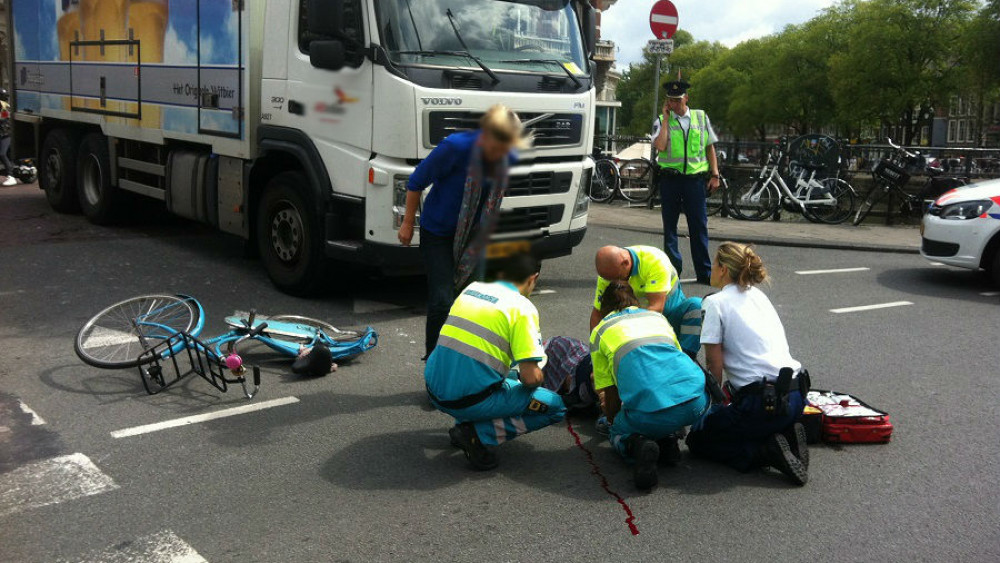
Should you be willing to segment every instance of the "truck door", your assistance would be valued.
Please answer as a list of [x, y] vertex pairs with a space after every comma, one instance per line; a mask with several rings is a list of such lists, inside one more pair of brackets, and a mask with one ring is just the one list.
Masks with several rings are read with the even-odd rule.
[[271, 123], [297, 129], [307, 134], [311, 138], [327, 167], [334, 190], [338, 193], [363, 197], [367, 178], [368, 162], [372, 145], [372, 63], [364, 55], [364, 47], [367, 42], [365, 29], [367, 14], [364, 0], [341, 0], [344, 6], [342, 39], [346, 53], [346, 65], [340, 70], [334, 71], [316, 68], [310, 63], [309, 46], [314, 37], [308, 31], [308, 0], [297, 0], [298, 7], [297, 28], [291, 37], [288, 61], [288, 89], [283, 110], [275, 110], [279, 115], [271, 116]]

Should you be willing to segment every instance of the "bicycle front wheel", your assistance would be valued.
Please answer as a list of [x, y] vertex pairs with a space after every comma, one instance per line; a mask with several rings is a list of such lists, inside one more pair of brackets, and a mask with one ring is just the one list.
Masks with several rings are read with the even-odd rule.
[[876, 184], [868, 193], [858, 208], [853, 221], [853, 225], [857, 226], [861, 224], [884, 193], [884, 188]]
[[733, 194], [730, 201], [730, 211], [738, 218], [751, 221], [762, 221], [773, 215], [778, 207], [780, 198], [776, 189], [769, 184], [763, 184], [758, 180], [741, 189], [737, 189]]
[[592, 201], [599, 203], [604, 203], [610, 201], [618, 188], [620, 180], [618, 168], [612, 160], [608, 159], [601, 159], [596, 162], [592, 181], [590, 185], [590, 191], [588, 195]]
[[856, 196], [853, 187], [844, 180], [836, 178], [827, 178], [821, 181], [822, 189], [812, 188], [807, 195], [807, 201], [818, 200], [822, 199], [822, 202], [805, 206], [806, 213], [820, 222], [828, 224], [841, 224], [855, 212]]
[[75, 352], [82, 361], [95, 367], [109, 369], [118, 369], [138, 366], [140, 356], [144, 351], [181, 332], [196, 336], [202, 327], [201, 308], [193, 298], [173, 295], [145, 295], [126, 300], [110, 306], [91, 318], [79, 331], [75, 340]]
[[641, 158], [629, 160], [622, 164], [620, 171], [620, 184], [619, 191], [625, 200], [634, 203], [641, 203], [646, 201], [651, 197], [652, 167], [648, 160]]
[[706, 182], [706, 210], [708, 216], [713, 216], [721, 212], [725, 204], [726, 197], [728, 197], [728, 183], [725, 178], [720, 176], [718, 188], [713, 192], [708, 192]]

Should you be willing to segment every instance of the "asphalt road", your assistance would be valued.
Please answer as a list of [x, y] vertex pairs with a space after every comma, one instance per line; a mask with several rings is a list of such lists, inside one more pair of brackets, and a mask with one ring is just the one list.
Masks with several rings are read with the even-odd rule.
[[[915, 255], [760, 247], [774, 280], [767, 290], [783, 318], [794, 355], [811, 369], [815, 387], [848, 391], [889, 412], [897, 429], [890, 445], [814, 447], [809, 485], [795, 489], [770, 470], [743, 474], [686, 456], [678, 468], [661, 470], [661, 486], [647, 495], [633, 490], [629, 471], [586, 420], [571, 421], [597, 467], [634, 515], [639, 535], [630, 534], [623, 506], [605, 491], [564, 423], [502, 446], [500, 469], [488, 474], [471, 472], [462, 456], [447, 444], [448, 417], [426, 409], [422, 377], [422, 280], [354, 277], [315, 301], [293, 298], [274, 291], [256, 261], [244, 258], [241, 243], [182, 221], [159, 219], [147, 210], [116, 229], [91, 227], [80, 217], [53, 216], [39, 191], [21, 188], [0, 194], [0, 561], [21, 562], [68, 560], [250, 562], [407, 560], [520, 561], [597, 559], [703, 561], [1000, 561], [1000, 407], [996, 388], [1000, 301], [981, 275], [932, 265]], [[189, 293], [202, 300], [210, 319], [205, 335], [221, 331], [223, 315], [255, 307], [263, 313], [295, 313], [326, 319], [341, 327], [374, 325], [382, 336], [378, 348], [326, 378], [304, 380], [288, 375], [284, 365], [267, 365], [263, 391], [252, 401], [219, 392], [196, 378], [157, 396], [145, 396], [136, 373], [94, 370], [78, 361], [71, 342], [80, 325], [102, 306], [148, 292]], [[593, 288], [592, 253], [603, 243], [657, 243], [655, 236], [594, 227], [574, 256], [545, 263], [537, 302], [545, 336], [563, 334], [584, 338]], [[244, 414], [116, 440], [110, 433], [117, 430], [287, 397], [299, 401]], [[829, 310], [899, 301], [912, 305], [842, 314]], [[801, 276], [795, 271], [862, 267], [869, 271]], [[704, 294], [708, 288], [689, 284], [688, 293]]]

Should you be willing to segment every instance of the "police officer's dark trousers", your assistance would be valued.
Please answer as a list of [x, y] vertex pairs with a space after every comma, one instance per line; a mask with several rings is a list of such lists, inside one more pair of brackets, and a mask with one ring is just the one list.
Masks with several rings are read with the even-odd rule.
[[706, 183], [703, 175], [693, 175], [673, 174], [661, 168], [659, 182], [662, 218], [664, 230], [664, 250], [679, 274], [683, 268], [683, 261], [678, 245], [677, 227], [680, 213], [683, 211], [686, 217], [690, 240], [693, 265], [697, 278], [710, 278], [712, 264], [708, 246], [707, 214], [706, 205]]
[[760, 451], [763, 444], [771, 435], [787, 430], [801, 415], [804, 407], [803, 395], [798, 389], [789, 391], [787, 412], [783, 415], [773, 415], [764, 411], [761, 394], [746, 395], [737, 402], [721, 407], [707, 415], [701, 422], [693, 427], [687, 438], [688, 449], [695, 455], [723, 463], [741, 471], [749, 471], [761, 465]]

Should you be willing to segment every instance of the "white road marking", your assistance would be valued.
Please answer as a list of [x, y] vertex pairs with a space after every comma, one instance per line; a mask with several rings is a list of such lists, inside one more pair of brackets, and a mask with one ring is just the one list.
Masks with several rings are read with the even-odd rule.
[[138, 336], [134, 333], [115, 330], [102, 327], [95, 327], [83, 343], [83, 348], [90, 349], [132, 343], [138, 341]]
[[979, 295], [984, 296], [991, 297], [996, 296], [1000, 296], [1000, 292], [983, 292]]
[[796, 271], [795, 273], [799, 275], [816, 275], [821, 274], [844, 273], [868, 271], [871, 269], [867, 267], [855, 267], [853, 268], [827, 269], [815, 270], [810, 270]]
[[207, 561], [190, 546], [173, 532], [168, 530], [138, 538], [132, 541], [122, 543], [103, 550], [91, 552], [80, 559], [73, 559], [74, 563], [207, 563]]
[[81, 453], [76, 453], [28, 464], [4, 474], [0, 474], [0, 517], [30, 509], [42, 507], [117, 489], [118, 485], [113, 480], [98, 469], [87, 456]]
[[932, 266], [945, 266], [947, 265], [939, 262], [930, 262], [929, 264]]
[[679, 282], [682, 283], [692, 283], [697, 281], [697, 278], [687, 278], [685, 279], [680, 279]]
[[111, 432], [112, 437], [121, 438], [150, 433], [166, 429], [214, 420], [299, 402], [297, 397], [292, 396], [217, 411], [208, 413], [173, 419], [151, 424], [128, 428]]
[[38, 425], [45, 425], [45, 420], [41, 417], [32, 409], [22, 402], [18, 400], [21, 410], [25, 413], [31, 415], [31, 425], [35, 426]]
[[830, 312], [837, 314], [865, 311], [872, 310], [895, 307], [913, 305], [913, 303], [908, 301], [896, 301], [898, 302], [893, 302], [878, 304], [843, 308], [831, 309]]
[[544, 289], [533, 292], [534, 295], [541, 295], [556, 294], [557, 292], [556, 290], [548, 289]]

